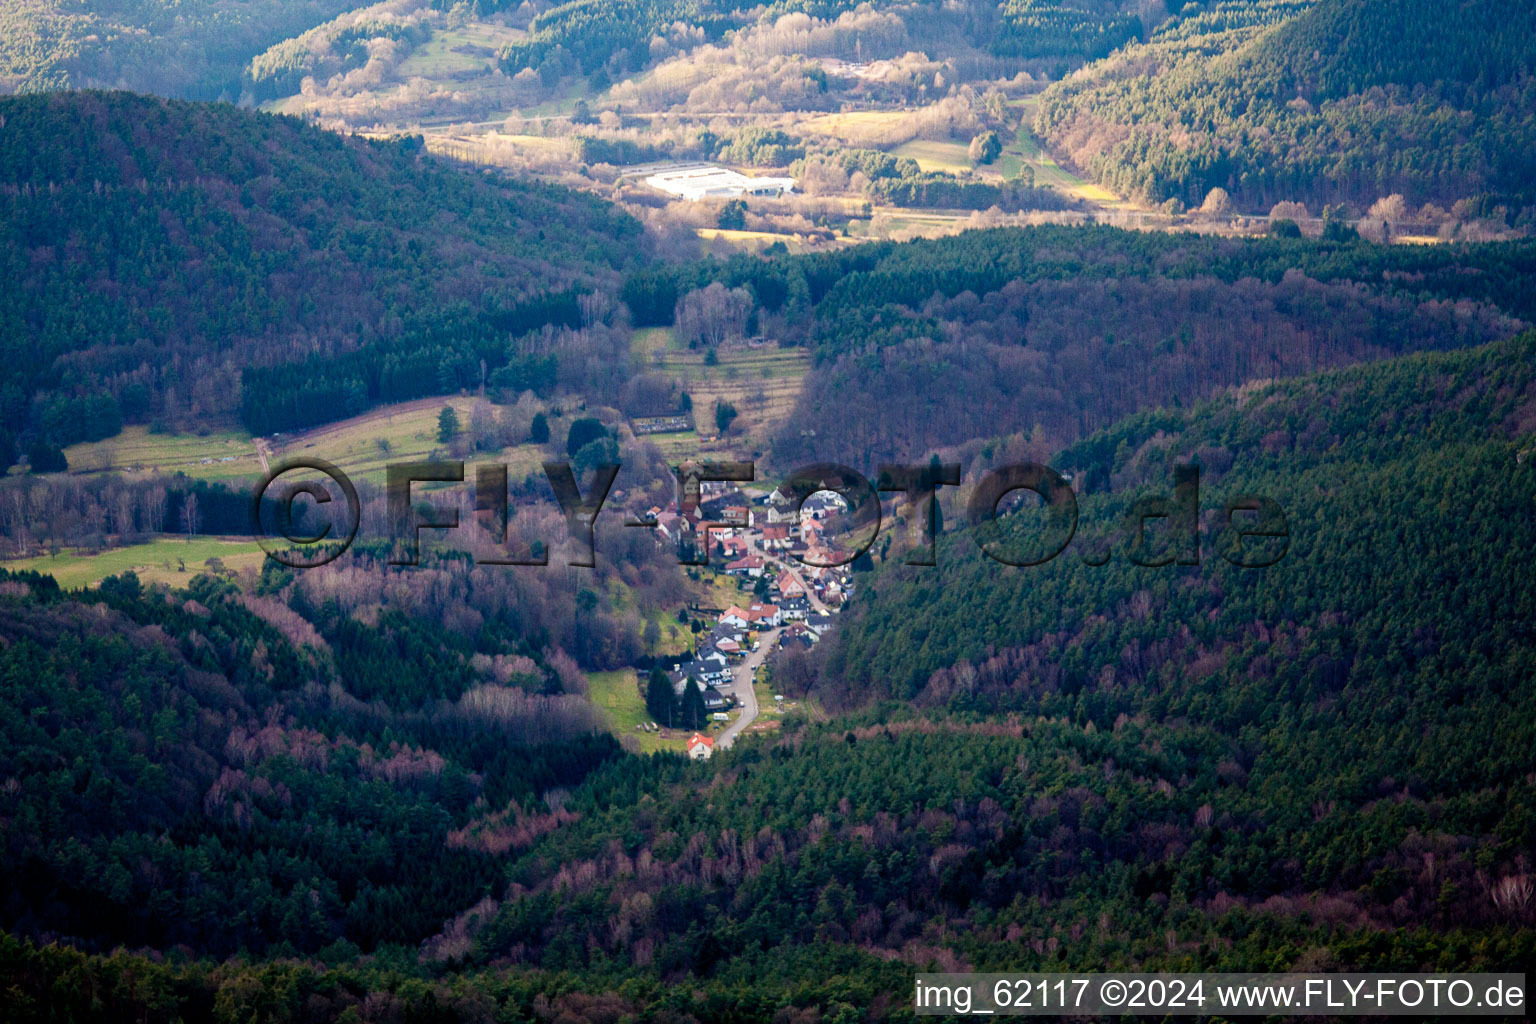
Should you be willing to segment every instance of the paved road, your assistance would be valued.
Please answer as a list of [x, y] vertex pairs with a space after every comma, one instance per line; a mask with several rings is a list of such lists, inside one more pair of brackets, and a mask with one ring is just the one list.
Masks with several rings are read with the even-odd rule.
[[788, 558], [781, 560], [775, 555], [764, 551], [759, 545], [754, 535], [748, 535], [747, 540], [749, 554], [761, 557], [765, 560], [765, 572], [768, 565], [776, 566], [780, 571], [787, 572], [802, 588], [814, 612], [820, 615], [830, 615], [830, 611], [817, 596], [813, 589], [799, 572], [794, 562]]
[[733, 669], [732, 692], [743, 708], [741, 716], [721, 733], [715, 743], [722, 749], [732, 746], [737, 736], [756, 719], [759, 712], [758, 703], [753, 685], [753, 671], [762, 665], [776, 644], [782, 628], [759, 633], [759, 650], [750, 653]]

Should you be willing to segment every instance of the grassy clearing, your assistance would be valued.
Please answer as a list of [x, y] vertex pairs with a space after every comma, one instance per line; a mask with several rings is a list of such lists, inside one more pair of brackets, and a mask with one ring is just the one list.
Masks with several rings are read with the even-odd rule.
[[631, 354], [640, 358], [655, 357], [657, 353], [665, 353], [669, 351], [681, 350], [682, 346], [670, 329], [661, 327], [641, 328], [634, 331], [631, 341]]
[[967, 145], [959, 142], [942, 142], [922, 140], [914, 140], [905, 143], [891, 151], [893, 156], [913, 158], [923, 171], [957, 174], [971, 169]]
[[902, 239], [916, 237], [935, 238], [953, 234], [963, 229], [971, 213], [944, 213], [922, 212], [896, 207], [875, 207], [872, 212], [874, 216], [869, 221], [858, 221], [850, 224], [850, 235], [871, 238], [895, 238]]
[[156, 541], [86, 555], [67, 553], [4, 562], [3, 567], [13, 570], [31, 570], [51, 575], [66, 589], [94, 586], [107, 576], [133, 571], [145, 581], [184, 585], [203, 569], [208, 558], [218, 557], [228, 569], [258, 568], [265, 555], [255, 540], [205, 537], [188, 538], [162, 534]]
[[520, 30], [484, 22], [472, 22], [450, 29], [433, 33], [429, 40], [415, 49], [394, 71], [395, 77], [407, 80], [412, 77], [439, 79], [459, 75], [488, 73], [495, 67], [497, 54], [501, 47], [527, 34]]
[[698, 228], [697, 233], [701, 239], [727, 242], [751, 251], [759, 251], [776, 242], [782, 242], [793, 252], [804, 251], [805, 246], [795, 235], [761, 231], [709, 228]]
[[[438, 442], [438, 415], [445, 404], [454, 408], [462, 428], [467, 429], [473, 398], [461, 396], [434, 398], [385, 406], [362, 415], [297, 434], [273, 439], [273, 462], [300, 455], [328, 460], [353, 477], [383, 483], [388, 463], [421, 460], [447, 447]], [[478, 457], [507, 463], [509, 475], [515, 479], [540, 471], [541, 451], [529, 443]]]
[[[454, 407], [462, 427], [467, 429], [473, 399], [465, 396], [426, 399], [381, 407], [358, 416], [299, 433], [266, 439], [272, 464], [299, 455], [326, 459], [355, 477], [382, 483], [388, 463], [419, 460], [446, 448], [437, 441], [437, 418], [444, 404]], [[205, 435], [153, 435], [141, 426], [129, 426], [111, 439], [71, 446], [65, 450], [71, 472], [183, 473], [195, 479], [232, 480], [261, 476], [262, 467], [250, 434], [237, 431], [216, 432]], [[507, 463], [514, 479], [538, 472], [542, 454], [535, 445], [521, 445], [482, 456]]]
[[556, 155], [570, 155], [571, 147], [568, 140], [537, 135], [514, 133], [505, 133], [493, 130], [477, 138], [491, 145], [505, 144], [518, 148], [533, 149]]
[[724, 609], [733, 605], [744, 606], [753, 600], [751, 588], [742, 585], [736, 578], [727, 575], [722, 572], [707, 571], [702, 573], [696, 587], [697, 600], [702, 607]]
[[642, 604], [634, 599], [633, 592], [620, 580], [614, 579], [608, 592], [618, 609], [633, 609], [644, 621], [656, 623], [661, 638], [654, 644], [646, 644], [645, 654], [652, 655], [681, 652], [693, 648], [693, 637], [689, 630], [677, 621], [675, 608], [668, 609], [652, 604]]
[[651, 721], [636, 683], [634, 671], [630, 668], [612, 671], [587, 673], [589, 698], [604, 715], [613, 734], [620, 737], [628, 736], [634, 739], [643, 753], [652, 753], [664, 751], [677, 752], [682, 750], [687, 734], [677, 730], [666, 730], [660, 733], [638, 730], [636, 726]]
[[867, 110], [827, 114], [807, 119], [794, 126], [801, 136], [817, 136], [835, 139], [853, 147], [868, 148], [880, 148], [900, 140], [909, 139], [918, 132], [911, 112]]
[[102, 441], [76, 444], [64, 449], [71, 472], [182, 472], [197, 479], [228, 479], [260, 475], [260, 464], [251, 436], [243, 431], [222, 431], [201, 435], [152, 434], [144, 426], [127, 426], [117, 435]]
[[1022, 126], [1013, 141], [1004, 148], [1004, 152], [998, 163], [998, 168], [1004, 175], [1011, 176], [1021, 164], [1033, 168], [1036, 186], [1054, 188], [1076, 198], [1100, 205], [1125, 209], [1134, 206], [1115, 193], [1099, 185], [1085, 180], [1060, 165], [1044, 148], [1042, 142], [1028, 129], [1037, 98], [1031, 97], [1019, 106], [1023, 113]]
[[1097, 184], [1091, 183], [1085, 183], [1069, 190], [1073, 195], [1086, 200], [1100, 204], [1111, 205], [1123, 203], [1121, 197]]

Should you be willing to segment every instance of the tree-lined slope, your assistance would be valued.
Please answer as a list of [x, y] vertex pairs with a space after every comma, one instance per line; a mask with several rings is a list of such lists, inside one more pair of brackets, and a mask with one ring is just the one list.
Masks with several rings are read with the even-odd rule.
[[120, 0], [87, 4], [63, 0], [0, 0], [0, 91], [32, 92], [65, 88], [120, 88], [199, 99], [238, 99], [245, 62], [266, 47], [301, 32], [356, 5], [353, 0]]
[[[508, 362], [510, 337], [549, 322], [576, 322], [575, 289], [591, 286], [634, 257], [639, 224], [593, 197], [531, 182], [494, 183], [436, 161], [415, 142], [349, 139], [285, 118], [115, 93], [71, 93], [0, 100], [0, 260], [0, 333], [8, 375], [0, 406], [6, 430], [40, 434], [59, 444], [111, 434], [122, 419], [184, 423], [242, 412], [253, 429], [282, 429], [352, 415], [373, 402], [458, 390]], [[263, 372], [263, 368], [295, 363], [294, 372]]]
[[1196, 206], [1211, 188], [1226, 188], [1242, 208], [1266, 211], [1278, 201], [1366, 203], [1399, 192], [1413, 205], [1481, 199], [1510, 206], [1511, 215], [1536, 203], [1529, 156], [1536, 138], [1536, 11], [1522, 0], [1446, 3], [1435, 0], [1322, 0], [1314, 5], [1282, 0], [1241, 0], [1166, 23], [1146, 45], [1133, 47], [1048, 90], [1042, 101], [1035, 128], [1061, 153], [1111, 187], [1159, 202], [1173, 197]]

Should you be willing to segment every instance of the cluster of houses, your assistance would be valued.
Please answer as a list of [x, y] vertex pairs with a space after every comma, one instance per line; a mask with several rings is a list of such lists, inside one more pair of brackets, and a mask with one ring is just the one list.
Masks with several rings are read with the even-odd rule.
[[693, 660], [675, 667], [669, 674], [676, 695], [681, 698], [690, 680], [698, 684], [703, 693], [705, 709], [712, 714], [726, 711], [732, 704], [732, 699], [719, 691], [719, 687], [730, 681], [733, 666], [744, 658], [758, 643], [754, 636], [758, 630], [772, 628], [780, 622], [777, 609], [772, 606], [752, 605], [753, 612], [733, 607], [724, 612], [709, 633], [699, 639]]
[[734, 666], [760, 646], [759, 634], [783, 627], [777, 639], [781, 647], [807, 649], [818, 641], [833, 621], [827, 611], [841, 607], [851, 594], [851, 576], [846, 566], [826, 567], [798, 563], [790, 570], [791, 555], [819, 563], [840, 560], [835, 546], [827, 538], [837, 517], [848, 512], [844, 500], [830, 491], [813, 494], [799, 506], [778, 491], [756, 495], [731, 485], [705, 481], [690, 495], [687, 490], [680, 508], [648, 510], [656, 532], [663, 541], [709, 543], [712, 559], [726, 573], [751, 585], [760, 599], [745, 606], [733, 605], [720, 612], [710, 630], [698, 639], [693, 660], [675, 666], [668, 675], [679, 698], [691, 680], [702, 689], [706, 711], [722, 717], [734, 700], [720, 689], [730, 682]]
[[[847, 557], [837, 546], [838, 519], [849, 511], [845, 499], [831, 491], [815, 492], [799, 504], [776, 489], [768, 494], [753, 494], [726, 483], [703, 481], [673, 509], [651, 508], [648, 515], [659, 537], [668, 542], [708, 543], [712, 559], [721, 559], [726, 574], [753, 581], [769, 576], [769, 599], [779, 604], [787, 621], [807, 619], [815, 602], [835, 611], [851, 596], [851, 574], [847, 565], [830, 565]], [[795, 573], [777, 570], [772, 559], [796, 562]]]

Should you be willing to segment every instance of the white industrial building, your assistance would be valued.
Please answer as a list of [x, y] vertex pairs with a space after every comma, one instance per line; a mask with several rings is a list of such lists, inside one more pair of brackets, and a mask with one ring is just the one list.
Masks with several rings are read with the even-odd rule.
[[701, 164], [675, 167], [649, 175], [644, 179], [645, 183], [664, 192], [692, 201], [710, 198], [734, 198], [746, 196], [775, 196], [793, 192], [794, 179], [785, 177], [750, 177], [730, 169], [712, 165]]

